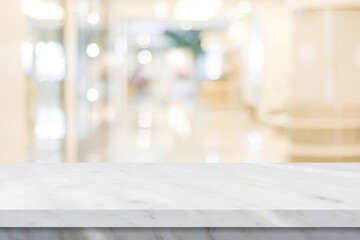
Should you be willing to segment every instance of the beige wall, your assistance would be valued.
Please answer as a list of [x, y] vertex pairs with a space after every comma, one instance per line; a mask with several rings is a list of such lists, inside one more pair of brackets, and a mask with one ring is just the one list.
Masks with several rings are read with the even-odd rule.
[[12, 0], [10, 1], [0, 1], [0, 88], [0, 162], [18, 162], [24, 160], [25, 138], [25, 99], [24, 82], [21, 65], [20, 51], [20, 47], [22, 39], [22, 32], [23, 28], [22, 21], [22, 17], [20, 9], [20, 0]]
[[296, 14], [295, 54], [294, 79], [295, 84], [292, 93], [294, 105], [303, 108], [307, 108], [342, 109], [359, 109], [360, 103], [360, 96], [359, 92], [360, 86], [360, 30], [356, 25], [360, 20], [360, 10], [317, 10], [300, 14]]
[[265, 50], [263, 72], [263, 82], [261, 86], [260, 113], [262, 115], [267, 115], [269, 112], [284, 109], [286, 106], [288, 98], [288, 94], [289, 82], [291, 78], [292, 68], [292, 47], [293, 15], [283, 0], [268, 0], [264, 1], [257, 1], [257, 14], [260, 19]]
[[359, 161], [360, 155], [360, 93], [360, 29], [356, 26], [360, 21], [360, 10], [343, 10], [339, 9], [327, 10], [318, 9], [295, 14], [295, 26], [294, 87], [292, 91], [293, 109], [291, 113], [291, 120], [290, 127], [292, 127], [290, 136], [291, 144], [291, 154], [295, 161], [324, 161], [328, 162]]

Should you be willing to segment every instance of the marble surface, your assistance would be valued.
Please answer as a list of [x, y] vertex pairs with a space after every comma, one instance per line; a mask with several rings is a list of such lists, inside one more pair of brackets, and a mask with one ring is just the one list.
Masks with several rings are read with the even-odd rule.
[[62, 240], [66, 239], [87, 240], [155, 240], [236, 240], [240, 239], [251, 240], [341, 240], [358, 240], [360, 237], [360, 228], [267, 228], [178, 228], [89, 228], [81, 229], [77, 228], [52, 228], [48, 229], [30, 228], [17, 228], [13, 229], [4, 229], [0, 231], [0, 240], [17, 240], [21, 239], [32, 240]]
[[360, 227], [360, 164], [142, 164], [0, 164], [0, 227]]

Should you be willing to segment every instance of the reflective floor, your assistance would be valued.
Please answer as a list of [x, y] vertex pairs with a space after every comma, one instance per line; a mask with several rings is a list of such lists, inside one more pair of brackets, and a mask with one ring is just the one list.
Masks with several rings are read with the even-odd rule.
[[146, 98], [129, 105], [126, 115], [109, 126], [103, 127], [95, 134], [81, 152], [80, 159], [87, 162], [196, 162], [207, 162], [211, 163], [222, 162], [284, 162], [289, 160], [287, 155], [288, 143], [284, 130], [268, 127], [253, 120], [252, 112], [241, 106], [233, 107], [216, 107], [203, 104], [197, 101], [164, 103]]

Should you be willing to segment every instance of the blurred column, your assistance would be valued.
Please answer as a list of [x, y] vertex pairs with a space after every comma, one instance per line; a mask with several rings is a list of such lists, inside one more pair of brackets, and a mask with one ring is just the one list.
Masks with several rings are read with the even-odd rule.
[[[253, 29], [259, 28], [257, 34], [253, 31], [249, 50], [251, 54], [258, 53], [254, 57], [250, 56], [250, 68], [254, 68], [251, 65], [255, 65], [262, 71], [262, 75], [258, 81], [259, 90], [258, 111], [260, 118], [269, 124], [276, 124], [275, 120], [278, 115], [285, 112], [287, 108], [288, 89], [291, 71], [292, 43], [293, 18], [292, 14], [284, 0], [267, 0], [265, 1], [255, 1], [255, 20], [253, 20]], [[261, 61], [261, 51], [263, 51], [263, 67], [259, 61]]]
[[290, 121], [292, 149], [291, 154], [294, 161], [354, 161], [360, 159], [360, 34], [360, 29], [358, 25], [360, 21], [360, 9], [355, 9], [352, 5], [338, 7], [334, 6], [317, 6], [313, 9], [299, 8], [295, 16], [295, 42], [294, 73], [294, 87], [291, 94], [292, 98], [291, 121]]
[[0, 89], [0, 162], [19, 162], [24, 161], [25, 155], [25, 84], [21, 64], [20, 48], [23, 37], [23, 22], [20, 4], [20, 0], [13, 0], [9, 1], [0, 1]]
[[109, 143], [108, 150], [109, 153], [114, 152], [120, 152], [120, 154], [114, 155], [109, 154], [109, 159], [116, 161], [120, 159], [125, 159], [125, 147], [127, 144], [127, 134], [128, 129], [127, 126], [128, 86], [128, 60], [127, 62], [128, 54], [128, 38], [127, 21], [123, 14], [119, 14], [122, 10], [122, 5], [116, 0], [109, 0], [109, 47], [114, 48], [113, 54], [114, 54], [113, 58], [115, 61], [109, 66], [108, 71], [109, 77], [111, 80], [108, 87], [109, 97], [109, 106], [113, 111], [114, 119], [110, 127]]
[[65, 162], [74, 162], [78, 161], [78, 147], [77, 124], [77, 84], [78, 48], [78, 35], [77, 12], [77, 0], [66, 0], [66, 12], [65, 37], [65, 45], [67, 61], [67, 75], [65, 81], [65, 100], [66, 122], [67, 131], [66, 135], [65, 144]]

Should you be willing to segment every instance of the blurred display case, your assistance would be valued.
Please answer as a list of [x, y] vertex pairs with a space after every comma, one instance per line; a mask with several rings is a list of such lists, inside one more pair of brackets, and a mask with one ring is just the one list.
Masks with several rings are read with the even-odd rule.
[[[108, 108], [108, 91], [109, 87], [108, 66], [111, 62], [111, 54], [108, 50], [109, 39], [108, 26], [108, 1], [86, 0], [75, 0], [71, 1], [59, 0], [23, 0], [21, 6], [25, 19], [25, 40], [21, 47], [23, 67], [26, 76], [27, 90], [27, 117], [28, 141], [27, 161], [45, 162], [60, 162], [67, 161], [66, 156], [66, 141], [70, 141], [67, 128], [71, 127], [74, 132], [71, 137], [75, 138], [76, 143], [71, 146], [76, 153], [75, 159], [81, 151], [89, 146], [89, 139], [104, 123], [112, 117], [112, 110]], [[77, 56], [77, 61], [72, 65], [68, 64], [67, 59], [70, 45], [75, 47], [76, 53], [72, 57]], [[65, 97], [70, 95], [66, 91], [74, 91], [76, 103], [67, 103]], [[76, 38], [69, 38], [69, 34], [75, 33], [66, 29], [76, 26]], [[76, 73], [75, 78], [69, 78], [67, 71]], [[73, 81], [70, 88], [66, 86], [66, 80]], [[68, 111], [69, 104], [75, 106], [74, 111]], [[76, 9], [70, 9], [69, 4], [76, 6]], [[73, 14], [76, 18], [69, 18], [68, 14]], [[76, 39], [76, 42], [70, 42], [66, 39]], [[76, 119], [72, 122], [68, 119]]]
[[25, 30], [26, 36], [21, 48], [24, 72], [26, 76], [27, 90], [27, 102], [28, 148], [27, 161], [36, 161], [59, 162], [63, 161], [64, 140], [66, 135], [65, 117], [63, 99], [64, 80], [66, 75], [66, 63], [64, 45], [65, 8], [63, 0], [50, 0], [46, 1], [34, 0], [23, 0], [21, 7], [25, 17]]

